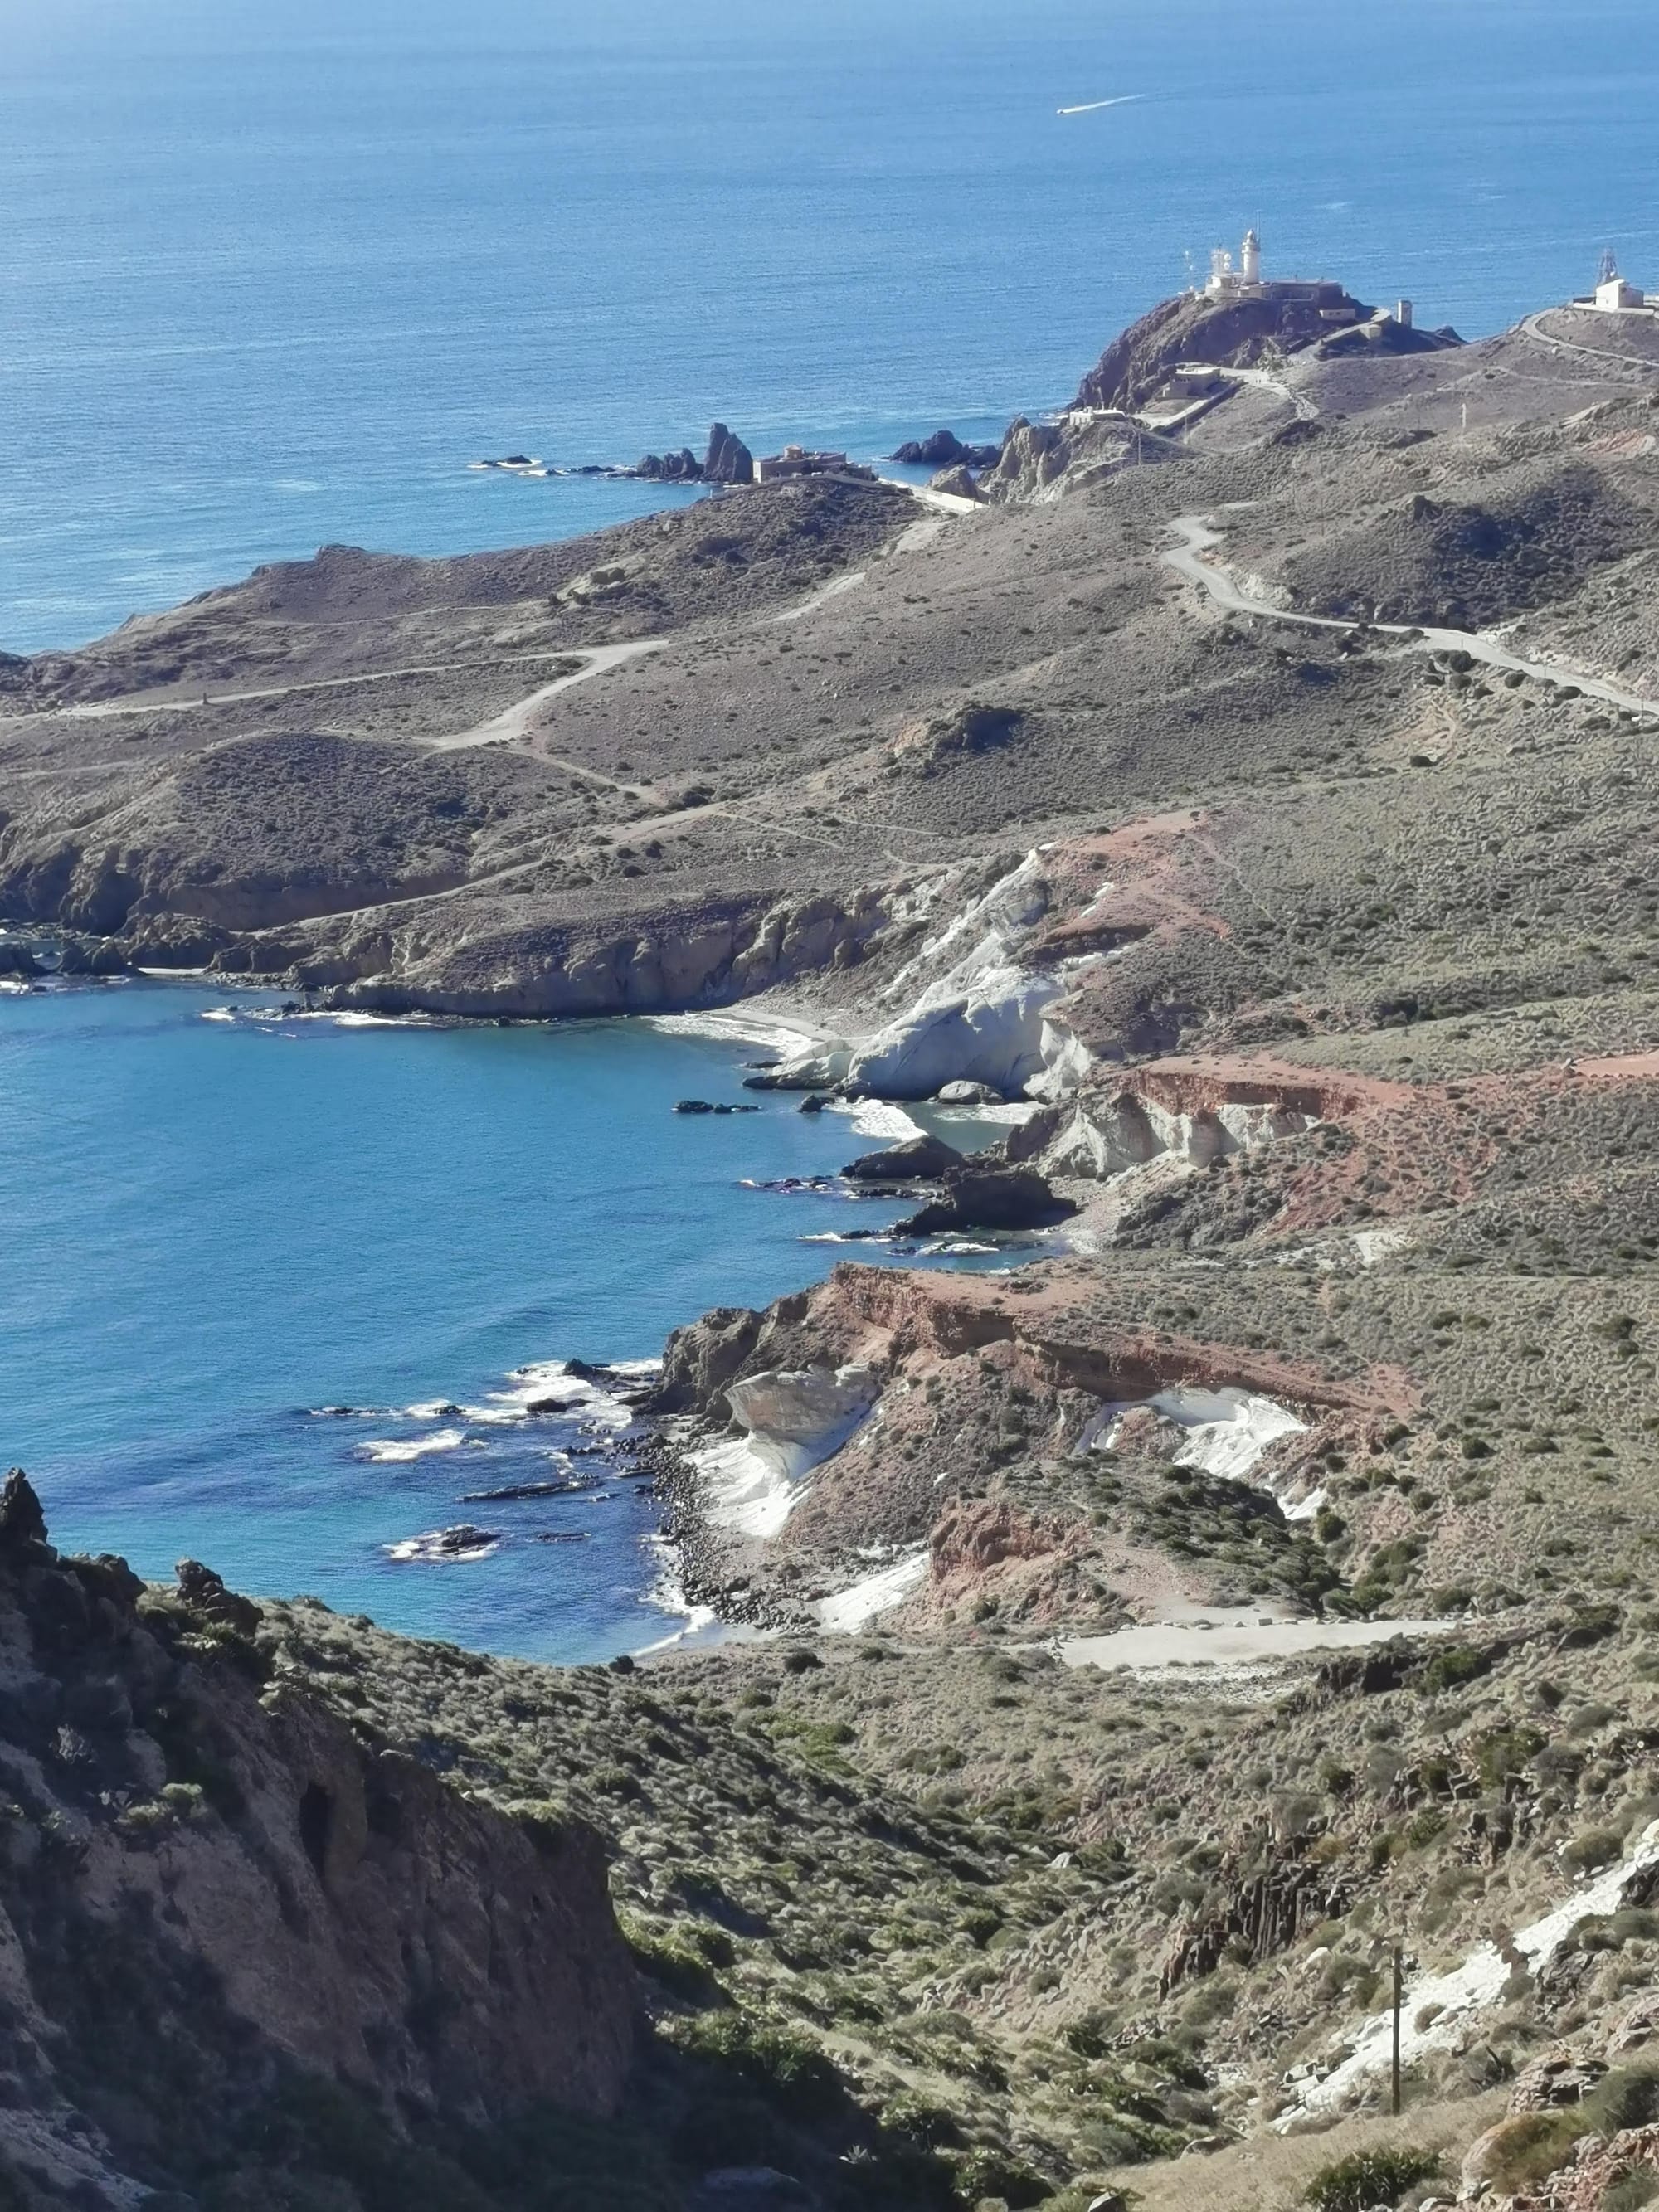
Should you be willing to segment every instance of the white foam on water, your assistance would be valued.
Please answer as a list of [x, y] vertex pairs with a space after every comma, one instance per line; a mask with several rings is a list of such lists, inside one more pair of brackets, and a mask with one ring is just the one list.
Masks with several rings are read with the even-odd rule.
[[892, 1141], [906, 1141], [925, 1133], [918, 1123], [900, 1106], [884, 1100], [832, 1101], [830, 1110], [850, 1115], [853, 1133], [860, 1137]]
[[856, 1632], [871, 1620], [903, 1602], [927, 1578], [928, 1557], [927, 1546], [919, 1547], [844, 1589], [814, 1603], [812, 1609], [822, 1626], [830, 1632], [844, 1633]]
[[645, 1025], [662, 1034], [706, 1037], [725, 1042], [757, 1044], [790, 1055], [808, 1049], [818, 1041], [819, 1033], [804, 1025], [795, 1026], [756, 1016], [714, 1012], [641, 1016]]
[[425, 1456], [460, 1449], [467, 1441], [465, 1431], [460, 1429], [444, 1429], [428, 1437], [405, 1440], [390, 1439], [369, 1440], [354, 1449], [354, 1455], [375, 1463], [410, 1463]]
[[474, 1531], [477, 1540], [465, 1543], [446, 1542], [453, 1531], [432, 1531], [383, 1547], [388, 1557], [399, 1561], [421, 1561], [434, 1564], [466, 1564], [489, 1558], [499, 1548], [499, 1538], [488, 1532]]
[[229, 1006], [208, 1009], [202, 1012], [199, 1017], [202, 1020], [222, 1023], [234, 1022], [239, 1018], [238, 1010]]

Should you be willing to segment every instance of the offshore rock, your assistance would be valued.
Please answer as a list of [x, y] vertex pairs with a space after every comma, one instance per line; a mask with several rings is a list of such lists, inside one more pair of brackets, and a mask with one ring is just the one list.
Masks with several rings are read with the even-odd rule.
[[1051, 1226], [1077, 1212], [1075, 1204], [1057, 1195], [1037, 1171], [970, 1158], [943, 1176], [940, 1196], [893, 1227], [895, 1236], [921, 1236], [968, 1229], [1022, 1230]]
[[841, 1170], [848, 1180], [876, 1183], [927, 1182], [940, 1179], [949, 1170], [963, 1164], [965, 1156], [937, 1137], [923, 1134], [884, 1150], [860, 1156]]
[[1000, 443], [974, 444], [962, 441], [949, 428], [941, 428], [921, 441], [905, 441], [889, 458], [900, 465], [927, 466], [938, 470], [957, 466], [977, 468], [994, 466], [1001, 452]]
[[683, 447], [678, 453], [664, 455], [647, 453], [641, 459], [634, 472], [639, 477], [651, 481], [695, 482], [702, 480], [703, 469], [690, 449]]
[[743, 484], [754, 482], [754, 457], [750, 448], [723, 423], [716, 422], [711, 428], [708, 445], [702, 471], [703, 480], [711, 483]]

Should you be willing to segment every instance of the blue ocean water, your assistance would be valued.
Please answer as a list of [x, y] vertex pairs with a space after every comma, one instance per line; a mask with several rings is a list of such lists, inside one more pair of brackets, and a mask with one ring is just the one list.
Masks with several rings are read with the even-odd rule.
[[0, 647], [60, 646], [324, 541], [439, 552], [571, 534], [664, 502], [646, 487], [469, 476], [468, 459], [519, 449], [573, 464], [701, 440], [717, 415], [759, 445], [796, 434], [872, 454], [944, 421], [979, 435], [1062, 400], [1109, 336], [1252, 222], [1264, 233], [1270, 270], [1332, 271], [1371, 297], [1413, 296], [1421, 319], [1481, 334], [1584, 285], [1609, 243], [1632, 276], [1659, 285], [1659, 223], [1652, 198], [1659, 16], [1650, 0], [0, 0]]
[[[599, 1452], [624, 1419], [606, 1391], [586, 1398], [556, 1364], [654, 1357], [671, 1328], [714, 1304], [761, 1302], [821, 1275], [849, 1249], [801, 1238], [896, 1218], [878, 1205], [744, 1188], [749, 1180], [830, 1173], [864, 1146], [842, 1115], [803, 1115], [786, 1096], [744, 1117], [676, 1116], [677, 1097], [740, 1100], [740, 1046], [628, 1021], [558, 1025], [342, 1025], [328, 1018], [260, 1018], [273, 998], [139, 982], [0, 997], [0, 1464], [24, 1463], [43, 1495], [56, 1541], [122, 1553], [152, 1577], [194, 1555], [254, 1592], [309, 1592], [398, 1627], [526, 1655], [587, 1661], [658, 1639], [681, 1626], [648, 1597], [660, 1573], [651, 1500]], [[500, 1538], [490, 1556], [466, 1562], [394, 1559], [387, 1547], [464, 1522]], [[584, 1485], [529, 1499], [465, 1502], [465, 1493], [537, 1483]], [[524, 1410], [548, 1399], [575, 1401], [563, 1417]]]

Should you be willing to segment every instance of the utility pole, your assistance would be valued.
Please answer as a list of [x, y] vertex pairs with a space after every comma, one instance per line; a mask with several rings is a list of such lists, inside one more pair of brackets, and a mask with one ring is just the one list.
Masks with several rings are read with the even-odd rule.
[[1403, 1994], [1403, 1948], [1397, 1942], [1393, 1948], [1393, 2007], [1391, 2065], [1391, 2114], [1397, 2118], [1401, 2112], [1401, 2017]]

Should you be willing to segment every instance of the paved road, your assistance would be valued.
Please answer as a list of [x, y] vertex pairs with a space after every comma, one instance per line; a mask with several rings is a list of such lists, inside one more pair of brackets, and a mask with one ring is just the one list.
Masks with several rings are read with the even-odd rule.
[[1572, 683], [1583, 693], [1613, 705], [1646, 714], [1659, 714], [1659, 703], [1606, 681], [1555, 665], [1528, 660], [1477, 635], [1455, 629], [1360, 623], [1282, 610], [1246, 593], [1225, 569], [1204, 556], [1223, 539], [1205, 515], [1191, 514], [1176, 518], [1171, 526], [1181, 536], [1181, 544], [1163, 553], [1162, 562], [1188, 580], [1200, 585], [1216, 603], [1231, 611], [1304, 628], [1351, 633], [1361, 628], [1403, 640], [1421, 652], [1459, 650], [1492, 667], [1554, 684]]

